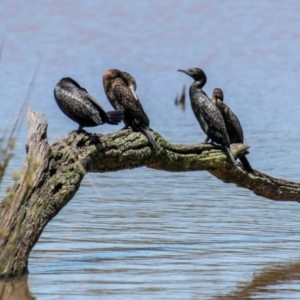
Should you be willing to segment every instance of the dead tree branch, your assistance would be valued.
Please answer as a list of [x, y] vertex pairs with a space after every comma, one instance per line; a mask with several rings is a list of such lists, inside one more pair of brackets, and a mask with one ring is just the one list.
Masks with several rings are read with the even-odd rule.
[[[234, 183], [238, 186], [246, 188], [261, 196], [275, 200], [300, 201], [300, 184], [282, 179], [277, 179], [257, 171], [253, 174], [249, 174], [240, 167], [237, 172], [233, 169], [224, 152], [215, 148], [208, 144], [188, 145], [172, 145], [157, 133], [153, 133], [160, 147], [160, 151], [156, 152], [149, 147], [147, 139], [141, 134], [126, 130], [106, 135], [73, 132], [66, 137], [51, 145], [47, 142], [47, 122], [44, 116], [27, 110], [29, 129], [26, 146], [27, 152], [26, 162], [23, 168], [22, 174], [11, 193], [6, 197], [0, 205], [0, 277], [15, 276], [26, 273], [29, 254], [47, 224], [72, 198], [77, 191], [84, 176], [88, 172], [105, 172], [136, 168], [144, 166], [150, 168], [174, 172], [195, 171], [201, 171], [206, 170], [224, 182]], [[248, 146], [244, 144], [236, 144], [231, 147], [233, 155], [237, 157], [247, 154]]]

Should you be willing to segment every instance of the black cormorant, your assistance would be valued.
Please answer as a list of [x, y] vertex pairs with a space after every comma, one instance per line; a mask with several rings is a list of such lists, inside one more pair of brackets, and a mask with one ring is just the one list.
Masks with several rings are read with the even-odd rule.
[[191, 68], [186, 70], [177, 70], [192, 77], [195, 81], [190, 87], [189, 92], [191, 103], [192, 108], [195, 115], [202, 129], [206, 134], [209, 139], [218, 144], [222, 145], [231, 161], [235, 169], [238, 169], [234, 158], [230, 150], [230, 144], [228, 135], [226, 129], [225, 123], [222, 116], [220, 112], [217, 108], [211, 101], [206, 94], [201, 88], [206, 84], [207, 78], [205, 74], [202, 69], [196, 68]]
[[[230, 142], [230, 144], [235, 143], [243, 143], [244, 141], [243, 129], [238, 118], [228, 106], [223, 102], [224, 98], [224, 96], [223, 92], [220, 88], [216, 88], [213, 90], [212, 99], [212, 103], [215, 104], [221, 113], [225, 122], [226, 127]], [[253, 173], [253, 170], [246, 156], [244, 156], [239, 157], [239, 158], [242, 163], [246, 171]]]
[[100, 125], [105, 123], [109, 124], [116, 125], [120, 123], [124, 117], [123, 110], [117, 110], [105, 112], [99, 103], [88, 93], [86, 89], [82, 88], [76, 81], [68, 77], [65, 77], [60, 80], [54, 89], [54, 96], [57, 103], [62, 112], [75, 122], [79, 124], [78, 132], [82, 131], [82, 127], [90, 127]]
[[124, 109], [124, 118], [125, 128], [131, 127], [134, 131], [140, 131], [147, 137], [149, 142], [155, 150], [159, 150], [159, 148], [151, 134], [149, 127], [150, 123], [149, 119], [146, 113], [143, 108], [141, 103], [135, 92], [137, 87], [135, 79], [128, 73], [115, 69], [109, 69], [104, 73], [103, 78], [103, 84], [106, 95], [112, 106], [116, 109]]

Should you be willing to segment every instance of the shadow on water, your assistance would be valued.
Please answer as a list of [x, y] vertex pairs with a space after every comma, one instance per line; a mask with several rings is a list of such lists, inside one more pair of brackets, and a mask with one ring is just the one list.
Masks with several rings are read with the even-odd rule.
[[[223, 296], [218, 296], [214, 299], [221, 300], [234, 300], [243, 299], [247, 300], [254, 299], [274, 299], [272, 295], [280, 298], [279, 291], [284, 289], [287, 285], [290, 285], [300, 281], [300, 261], [289, 264], [281, 264], [274, 266], [271, 268], [267, 268], [261, 273], [254, 276], [251, 282], [241, 286], [235, 291]], [[290, 290], [294, 289], [291, 286]], [[283, 294], [282, 299], [285, 298]], [[289, 297], [289, 299], [295, 299], [293, 298]], [[287, 294], [289, 292], [286, 290]]]
[[28, 276], [26, 275], [20, 278], [5, 280], [0, 281], [0, 299], [11, 300], [21, 300], [19, 299], [26, 300], [32, 300], [37, 299], [30, 293], [28, 285]]
[[[270, 298], [274, 292], [278, 296], [278, 290], [281, 290], [281, 286], [294, 283], [296, 281], [300, 281], [300, 261], [286, 265], [276, 265], [271, 268], [267, 268], [261, 273], [254, 276], [252, 281], [238, 288], [237, 290], [225, 295], [216, 296], [215, 299], [218, 300], [259, 299], [270, 299]], [[0, 281], [0, 299], [11, 300], [32, 300], [36, 299], [30, 292], [28, 284], [28, 275], [25, 275], [17, 279], [13, 279]]]

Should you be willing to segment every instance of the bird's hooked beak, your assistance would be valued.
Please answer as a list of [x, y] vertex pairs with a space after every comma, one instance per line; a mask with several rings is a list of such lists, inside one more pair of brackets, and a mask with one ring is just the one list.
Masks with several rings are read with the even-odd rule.
[[191, 76], [187, 70], [178, 69], [178, 72], [182, 72], [190, 76]]

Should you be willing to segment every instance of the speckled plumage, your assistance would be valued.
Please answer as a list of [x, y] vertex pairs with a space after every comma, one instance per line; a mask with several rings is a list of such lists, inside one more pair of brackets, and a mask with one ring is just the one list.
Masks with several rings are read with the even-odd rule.
[[136, 81], [134, 77], [128, 73], [124, 71], [122, 71], [123, 75], [126, 79], [128, 83], [129, 88], [130, 87], [131, 87], [132, 85], [134, 92], [136, 92], [137, 86]]
[[[222, 115], [225, 122], [226, 127], [230, 142], [230, 144], [235, 143], [243, 143], [244, 141], [243, 129], [238, 118], [229, 107], [223, 102], [224, 100], [224, 96], [223, 91], [219, 88], [217, 88], [213, 90], [212, 99], [212, 103], [218, 108]], [[249, 172], [253, 172], [253, 170], [246, 156], [241, 156], [240, 159], [245, 169]]]
[[209, 139], [210, 139], [214, 142], [223, 146], [228, 156], [231, 160], [236, 170], [237, 167], [235, 161], [232, 154], [230, 150], [230, 143], [225, 124], [224, 120], [220, 112], [214, 104], [210, 100], [202, 88], [206, 83], [207, 79], [205, 73], [201, 69], [197, 68], [192, 68], [185, 70], [177, 70], [192, 77], [195, 81], [190, 87], [189, 92], [191, 103], [192, 108], [195, 115], [202, 129], [205, 133]]
[[124, 116], [122, 110], [117, 110], [113, 111], [105, 112], [99, 103], [88, 93], [86, 89], [82, 88], [76, 81], [68, 77], [65, 77], [60, 80], [54, 89], [54, 96], [57, 103], [62, 112], [75, 122], [79, 124], [78, 131], [81, 131], [83, 127], [90, 127], [100, 125], [106, 123], [114, 125], [119, 124], [122, 120]]
[[128, 73], [115, 69], [108, 69], [103, 76], [103, 84], [106, 95], [108, 99], [112, 106], [116, 109], [124, 109], [124, 118], [125, 128], [131, 127], [134, 130], [140, 131], [147, 136], [148, 139], [153, 148], [157, 150], [159, 149], [150, 132], [149, 128], [150, 122], [148, 117], [142, 106], [142, 105], [135, 92], [137, 87], [135, 79]]

